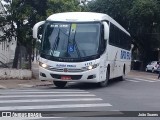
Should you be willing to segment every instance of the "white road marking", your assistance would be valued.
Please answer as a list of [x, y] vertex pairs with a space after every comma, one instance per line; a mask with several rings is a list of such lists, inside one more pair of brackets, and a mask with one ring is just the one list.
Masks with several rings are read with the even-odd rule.
[[135, 78], [135, 80], [143, 81], [148, 82], [157, 82], [155, 81], [148, 80], [137, 78]]
[[152, 79], [150, 80], [156, 81], [160, 81], [159, 79]]
[[96, 104], [69, 104], [65, 105], [67, 104], [61, 105], [46, 105], [32, 106], [26, 105], [28, 106], [16, 106], [4, 107], [0, 107], [1, 112], [2, 111], [9, 110], [11, 111], [12, 110], [25, 110], [38, 109], [42, 109], [40, 110], [44, 109], [48, 109], [61, 108], [79, 108], [94, 107], [106, 107], [113, 106], [111, 104], [107, 103], [100, 103]]
[[10, 98], [23, 97], [60, 97], [73, 96], [96, 96], [93, 94], [62, 94], [54, 95], [56, 94], [52, 95], [10, 95], [8, 96], [0, 95], [0, 98]]
[[126, 81], [137, 82], [141, 82], [139, 81], [138, 81], [130, 79], [126, 79]]
[[42, 92], [38, 91], [32, 92], [33, 91], [25, 92], [13, 92], [7, 91], [9, 92], [3, 92], [5, 95], [8, 94], [6, 95], [11, 94], [34, 94], [32, 93], [39, 94], [47, 94], [51, 93], [56, 94], [86, 94], [90, 92], [85, 91], [87, 92], [62, 92], [64, 91], [60, 92], [46, 92], [48, 91]]
[[98, 98], [71, 98], [73, 99], [69, 98], [64, 98], [62, 99], [29, 99], [25, 100], [27, 99], [23, 100], [0, 100], [0, 103], [23, 103], [27, 102], [31, 103], [36, 102], [54, 102], [69, 101], [100, 101], [104, 99]]
[[11, 90], [7, 90], [5, 91], [14, 92], [41, 92], [39, 91], [43, 92], [46, 91], [44, 92], [48, 92], [52, 90], [58, 92], [74, 92], [72, 91], [77, 92], [82, 92], [86, 90], [84, 90], [70, 89], [9, 89]]
[[140, 81], [147, 82], [156, 82], [160, 81], [160, 80], [152, 79], [147, 79], [135, 78], [131, 79], [133, 78], [127, 78], [124, 80], [134, 82], [142, 82]]

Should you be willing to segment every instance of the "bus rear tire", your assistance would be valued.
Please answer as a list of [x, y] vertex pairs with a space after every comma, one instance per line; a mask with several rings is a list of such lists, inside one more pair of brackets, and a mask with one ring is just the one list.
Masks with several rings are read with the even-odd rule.
[[124, 76], [123, 76], [119, 77], [120, 82], [121, 81], [124, 81], [125, 80]]
[[64, 88], [66, 86], [67, 82], [61, 81], [53, 81], [54, 85], [59, 88]]
[[99, 83], [99, 86], [102, 87], [107, 87], [108, 85], [109, 77], [109, 73], [107, 69], [106, 76], [106, 80], [103, 81]]
[[120, 81], [124, 81], [125, 79], [125, 65], [123, 68], [123, 74], [120, 78], [119, 77]]

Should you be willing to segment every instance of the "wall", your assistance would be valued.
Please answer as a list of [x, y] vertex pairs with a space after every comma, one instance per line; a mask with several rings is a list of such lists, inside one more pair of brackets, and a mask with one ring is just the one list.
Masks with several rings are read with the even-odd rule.
[[2, 69], [0, 69], [0, 79], [31, 79], [32, 77], [32, 71], [30, 70], [14, 69], [10, 69], [4, 68]]

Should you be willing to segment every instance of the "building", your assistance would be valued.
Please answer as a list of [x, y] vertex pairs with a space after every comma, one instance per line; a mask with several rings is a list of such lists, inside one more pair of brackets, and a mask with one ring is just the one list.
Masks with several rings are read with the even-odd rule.
[[[3, 67], [1, 66], [5, 66], [9, 63], [12, 63], [14, 58], [15, 51], [16, 45], [16, 41], [14, 37], [13, 36], [11, 42], [8, 42], [7, 38], [5, 41], [0, 40], [0, 66]], [[5, 17], [8, 13], [7, 12], [7, 8], [6, 10], [5, 5], [8, 3], [3, 2], [5, 1], [0, 0], [0, 15], [1, 17]], [[4, 34], [3, 30], [1, 29], [7, 29], [11, 26], [8, 25], [4, 25], [6, 26], [0, 28], [0, 36], [3, 36]]]

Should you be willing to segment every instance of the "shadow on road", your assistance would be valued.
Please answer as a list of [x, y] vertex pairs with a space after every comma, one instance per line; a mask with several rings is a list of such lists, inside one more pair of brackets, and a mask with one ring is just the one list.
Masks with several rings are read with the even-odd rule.
[[[78, 89], [88, 90], [97, 89], [101, 89], [103, 88], [98, 85], [100, 84], [94, 83], [78, 83], [74, 82], [76, 83], [69, 83], [65, 86], [67, 87], [61, 88], [61, 89], [75, 89], [80, 90]], [[109, 82], [107, 87], [105, 88], [109, 87], [108, 88], [118, 84], [122, 82], [123, 81], [121, 81], [117, 78], [115, 79], [111, 79]], [[45, 86], [45, 89], [60, 89], [60, 88], [56, 87], [53, 85], [48, 85], [50, 86]]]

